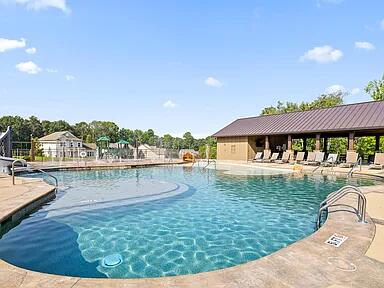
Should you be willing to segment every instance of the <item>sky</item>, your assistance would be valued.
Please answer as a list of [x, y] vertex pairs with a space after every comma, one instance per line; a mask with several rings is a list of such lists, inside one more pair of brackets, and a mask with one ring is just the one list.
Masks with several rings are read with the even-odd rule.
[[258, 115], [264, 107], [274, 105], [279, 101], [299, 102], [312, 100], [323, 93], [342, 90], [348, 93], [344, 102], [349, 103], [371, 100], [363, 90], [368, 81], [380, 78], [384, 71], [384, 0], [299, 0], [293, 1], [263, 0], [182, 0], [107, 0], [0, 0], [0, 115], [36, 116], [43, 120], [65, 120], [72, 124], [82, 121], [102, 120], [113, 121], [121, 127], [133, 129], [154, 129], [159, 136], [168, 133], [179, 136], [188, 130], [196, 137], [204, 137], [214, 133], [237, 118]]

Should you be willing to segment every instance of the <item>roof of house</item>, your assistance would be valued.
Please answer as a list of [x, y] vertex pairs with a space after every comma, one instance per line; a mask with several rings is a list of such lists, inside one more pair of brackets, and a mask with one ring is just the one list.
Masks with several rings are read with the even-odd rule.
[[281, 114], [260, 116], [247, 118], [241, 118], [236, 120], [213, 135], [215, 137], [247, 136], [258, 135], [300, 134], [320, 132], [331, 132], [352, 131], [367, 130], [384, 129], [384, 101], [373, 101], [369, 102], [342, 105], [330, 108], [324, 108], [298, 112], [293, 112]]
[[91, 150], [96, 150], [97, 148], [97, 147], [96, 143], [83, 143], [83, 147], [86, 149]]
[[82, 140], [73, 135], [71, 132], [67, 131], [61, 131], [59, 132], [55, 132], [40, 138], [39, 137], [39, 141], [56, 141], [61, 140], [64, 138], [66, 139], [64, 140], [82, 141]]

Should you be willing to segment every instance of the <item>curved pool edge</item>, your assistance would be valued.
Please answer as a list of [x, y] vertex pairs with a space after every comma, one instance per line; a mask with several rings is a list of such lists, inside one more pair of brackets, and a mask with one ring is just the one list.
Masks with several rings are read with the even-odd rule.
[[[243, 264], [215, 271], [170, 277], [130, 279], [97, 279], [61, 276], [36, 272], [20, 268], [0, 260], [0, 287], [130, 287], [248, 287], [326, 287], [333, 284], [349, 284], [377, 287], [384, 283], [384, 264], [367, 257], [365, 253], [369, 247], [375, 235], [375, 226], [370, 217], [367, 217], [368, 224], [357, 223], [357, 216], [345, 210], [338, 211], [333, 208], [330, 212], [327, 220], [321, 229], [301, 240], [262, 258]], [[334, 233], [338, 233], [350, 237], [339, 249], [323, 243]], [[38, 191], [42, 194], [48, 195], [55, 189], [42, 181], [31, 181], [24, 184], [34, 187], [34, 191]], [[334, 259], [344, 259], [356, 266], [357, 270], [352, 272], [339, 270], [334, 264]], [[364, 193], [376, 192], [384, 194], [384, 185], [376, 185], [362, 188]], [[340, 204], [349, 205], [355, 205], [354, 197], [343, 198]], [[36, 199], [42, 199], [40, 194], [36, 193]], [[24, 205], [35, 202], [29, 200]], [[4, 201], [11, 205], [15, 202]], [[43, 191], [49, 188], [51, 192]]]

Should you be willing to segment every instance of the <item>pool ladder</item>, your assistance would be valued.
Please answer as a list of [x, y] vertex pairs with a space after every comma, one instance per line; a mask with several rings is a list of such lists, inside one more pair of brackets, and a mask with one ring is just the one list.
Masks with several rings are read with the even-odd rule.
[[[45, 175], [54, 179], [55, 183], [55, 190], [57, 193], [58, 187], [58, 179], [54, 176], [52, 174], [48, 173], [45, 171], [44, 170], [35, 168], [27, 167], [27, 170], [25, 171], [31, 171], [29, 172], [37, 171], [44, 174]], [[15, 164], [17, 163], [21, 163], [23, 166], [27, 164], [27, 163], [25, 160], [21, 159], [16, 159], [16, 160], [12, 162], [12, 184], [15, 185]]]
[[365, 218], [366, 214], [366, 202], [367, 204], [366, 198], [359, 188], [351, 185], [347, 185], [332, 193], [327, 196], [327, 197], [320, 205], [317, 217], [316, 225], [316, 229], [319, 229], [321, 226], [321, 221], [322, 213], [343, 197], [349, 194], [356, 194], [358, 197], [358, 208], [354, 209], [359, 219], [359, 222], [365, 223], [366, 222]]

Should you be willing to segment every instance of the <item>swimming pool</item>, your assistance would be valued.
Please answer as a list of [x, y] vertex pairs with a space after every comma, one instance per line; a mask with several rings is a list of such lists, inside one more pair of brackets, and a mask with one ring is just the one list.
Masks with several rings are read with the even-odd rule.
[[[181, 275], [215, 270], [236, 265], [257, 259], [280, 249], [313, 233], [315, 228], [315, 219], [319, 203], [331, 192], [347, 183], [347, 179], [320, 175], [312, 176], [254, 169], [252, 175], [240, 175], [240, 168], [225, 171], [185, 167], [156, 167], [149, 168], [122, 170], [78, 171], [53, 172], [63, 186], [56, 199], [25, 219], [17, 226], [2, 236], [0, 240], [0, 258], [19, 267], [41, 272], [64, 275], [101, 278], [137, 278]], [[353, 178], [352, 185], [374, 185], [374, 180]]]

